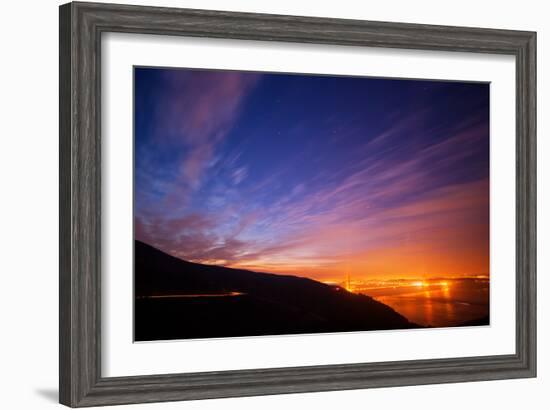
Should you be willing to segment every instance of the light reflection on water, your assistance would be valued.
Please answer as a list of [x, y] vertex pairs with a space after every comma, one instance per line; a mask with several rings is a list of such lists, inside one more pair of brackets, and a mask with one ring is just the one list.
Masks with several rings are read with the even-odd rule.
[[357, 293], [364, 293], [383, 303], [388, 305], [411, 321], [424, 326], [444, 327], [459, 325], [472, 320], [480, 319], [489, 315], [489, 279], [482, 279], [466, 278], [464, 279], [447, 279], [443, 281], [430, 281], [413, 283], [407, 286], [395, 286], [361, 290]]

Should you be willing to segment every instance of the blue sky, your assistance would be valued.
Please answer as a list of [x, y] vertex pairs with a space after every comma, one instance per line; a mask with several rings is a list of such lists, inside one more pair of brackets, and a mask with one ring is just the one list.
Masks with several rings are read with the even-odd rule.
[[135, 67], [135, 237], [185, 260], [282, 273], [293, 273], [327, 280], [345, 271], [372, 276], [488, 273], [489, 84], [328, 76]]

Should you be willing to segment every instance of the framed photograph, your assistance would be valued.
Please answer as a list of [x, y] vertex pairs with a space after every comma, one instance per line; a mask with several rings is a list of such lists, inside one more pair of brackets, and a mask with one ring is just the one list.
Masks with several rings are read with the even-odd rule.
[[60, 7], [60, 403], [73, 407], [536, 377], [536, 34], [532, 32], [88, 3], [70, 3]]

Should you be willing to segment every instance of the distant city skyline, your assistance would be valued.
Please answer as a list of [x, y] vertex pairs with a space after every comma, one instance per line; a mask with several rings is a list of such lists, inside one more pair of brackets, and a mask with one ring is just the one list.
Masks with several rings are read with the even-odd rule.
[[489, 84], [354, 77], [135, 67], [135, 238], [185, 260], [265, 272], [305, 276], [319, 281], [340, 280], [348, 284], [351, 279], [435, 277], [489, 274]]

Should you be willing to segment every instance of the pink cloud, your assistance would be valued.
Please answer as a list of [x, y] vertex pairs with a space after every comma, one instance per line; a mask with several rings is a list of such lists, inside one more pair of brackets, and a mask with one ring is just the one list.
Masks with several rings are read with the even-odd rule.
[[[452, 246], [458, 252], [455, 258], [461, 259], [461, 249], [482, 248], [488, 239], [488, 179], [459, 184], [450, 182], [441, 187], [438, 183], [448, 166], [460, 171], [463, 158], [485, 140], [488, 129], [469, 125], [453, 133], [440, 143], [426, 147], [418, 147], [412, 156], [402, 157], [400, 145], [392, 146], [391, 153], [380, 158], [370, 156], [367, 143], [365, 158], [357, 164], [351, 164], [345, 177], [325, 181], [316, 191], [308, 181], [291, 189], [284, 197], [267, 207], [253, 211], [245, 207], [246, 198], [230, 198], [227, 188], [222, 189], [223, 209], [215, 218], [196, 213], [179, 219], [156, 218], [136, 223], [136, 236], [177, 256], [198, 262], [222, 264], [291, 273], [298, 268], [311, 271], [313, 266], [328, 273], [341, 268], [342, 264], [359, 257], [375, 259], [390, 255], [389, 250], [396, 249], [410, 256], [409, 264], [416, 264], [414, 257], [426, 253], [448, 255]], [[201, 80], [191, 85], [175, 109], [167, 114], [176, 123], [181, 120], [177, 113], [186, 112], [191, 119], [189, 123], [181, 123], [176, 134], [167, 136], [173, 144], [184, 144], [190, 151], [181, 164], [181, 181], [169, 198], [174, 201], [181, 201], [187, 189], [191, 189], [211, 163], [216, 162], [215, 149], [230, 128], [246, 94], [253, 86], [253, 80], [244, 85], [237, 74], [227, 79], [227, 85], [220, 90], [200, 92], [200, 88], [209, 88]], [[395, 137], [420, 119], [408, 118], [371, 140], [371, 146]], [[249, 195], [261, 195], [263, 189], [270, 190], [282, 175], [275, 172], [250, 190]], [[233, 159], [224, 159], [233, 165], [230, 180], [238, 185], [247, 175], [248, 169], [236, 166], [238, 155]], [[222, 97], [231, 102], [221, 108], [214, 102]], [[175, 84], [175, 92], [186, 84]], [[401, 137], [403, 144], [415, 144]], [[206, 107], [211, 105], [210, 115], [206, 115]], [[197, 97], [194, 104], [190, 95]], [[234, 218], [234, 224], [226, 223]]]
[[189, 184], [193, 186], [198, 184], [202, 174], [214, 156], [216, 146], [220, 143], [231, 129], [240, 113], [243, 101], [258, 81], [258, 77], [252, 74], [235, 72], [194, 72], [192, 76], [188, 76], [178, 70], [172, 70], [165, 73], [167, 83], [172, 91], [166, 102], [158, 110], [160, 118], [156, 123], [160, 126], [156, 131], [156, 137], [163, 141], [178, 145], [182, 144], [186, 147], [188, 152], [181, 165], [181, 176]]

